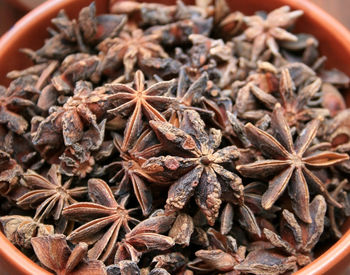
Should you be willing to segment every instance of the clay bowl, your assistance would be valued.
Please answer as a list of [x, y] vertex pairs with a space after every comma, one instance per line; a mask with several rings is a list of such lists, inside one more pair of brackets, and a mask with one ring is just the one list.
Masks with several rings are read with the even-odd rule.
[[[271, 0], [267, 1], [255, 0], [246, 0], [244, 1], [228, 1], [233, 10], [239, 10], [247, 14], [251, 14], [257, 10], [270, 10], [284, 5], [288, 5], [295, 9], [303, 10], [305, 14], [297, 23], [296, 32], [304, 32], [313, 34], [320, 40], [320, 51], [328, 57], [327, 67], [335, 67], [350, 75], [350, 32], [335, 19], [313, 4], [305, 0]], [[81, 8], [89, 4], [93, 0], [51, 0], [38, 7], [23, 18], [6, 34], [0, 40], [0, 84], [8, 85], [9, 81], [6, 77], [6, 73], [12, 70], [24, 68], [30, 65], [30, 61], [18, 52], [19, 48], [27, 47], [36, 49], [40, 47], [47, 36], [46, 28], [50, 23], [50, 19], [56, 16], [59, 10], [64, 8], [70, 17], [76, 17]], [[314, 261], [296, 273], [300, 275], [331, 274], [348, 274], [345, 270], [350, 260], [350, 230], [348, 230], [342, 238]], [[9, 242], [4, 235], [0, 232], [0, 269], [2, 274], [29, 275], [27, 274], [39, 275], [50, 274], [26, 257]], [[97, 12], [102, 13], [108, 11], [108, 0], [96, 0]], [[350, 92], [346, 94], [348, 106], [350, 106]], [[159, 1], [164, 3], [176, 1]]]

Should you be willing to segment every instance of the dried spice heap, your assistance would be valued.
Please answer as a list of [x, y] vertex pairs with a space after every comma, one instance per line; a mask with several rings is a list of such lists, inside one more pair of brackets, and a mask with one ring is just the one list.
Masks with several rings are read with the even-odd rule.
[[0, 162], [1, 228], [8, 239], [38, 264], [57, 274], [185, 274], [289, 274], [310, 263], [320, 250], [342, 236], [341, 227], [350, 214], [350, 185], [347, 179], [350, 172], [350, 112], [340, 91], [349, 87], [350, 79], [337, 69], [327, 70], [324, 66], [326, 58], [319, 53], [317, 39], [309, 34], [292, 32], [294, 24], [303, 13], [285, 6], [268, 13], [261, 11], [252, 16], [231, 11], [224, 0], [198, 1], [198, 6], [187, 6], [179, 0], [174, 6], [126, 1], [111, 1], [110, 14], [96, 15], [95, 4], [81, 9], [78, 19], [70, 19], [63, 10], [52, 21], [51, 36], [39, 50], [22, 49], [34, 63], [33, 67], [8, 73], [11, 83], [7, 88], [0, 85]]

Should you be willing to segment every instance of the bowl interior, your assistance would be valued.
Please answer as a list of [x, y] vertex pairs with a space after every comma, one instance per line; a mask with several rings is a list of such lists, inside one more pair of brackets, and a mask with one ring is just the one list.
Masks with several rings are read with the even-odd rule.
[[[350, 36], [349, 32], [339, 23], [333, 18], [307, 0], [272, 0], [266, 1], [256, 0], [234, 1], [228, 0], [232, 10], [239, 10], [246, 14], [251, 14], [258, 10], [265, 10], [269, 11], [284, 5], [288, 5], [295, 9], [302, 9], [306, 14], [297, 21], [295, 32], [301, 32], [310, 33], [317, 37], [320, 43], [320, 51], [327, 56], [327, 67], [331, 68], [335, 67], [350, 75]], [[17, 23], [8, 33], [4, 35], [0, 41], [0, 85], [8, 85], [10, 80], [6, 78], [6, 73], [15, 69], [22, 69], [32, 64], [30, 60], [23, 54], [19, 52], [19, 48], [24, 48], [39, 49], [48, 34], [46, 29], [50, 24], [51, 18], [55, 17], [60, 9], [65, 8], [68, 15], [72, 18], [77, 16], [81, 7], [91, 4], [92, 0], [51, 0], [41, 6], [33, 11]], [[312, 263], [300, 270], [297, 274], [326, 274], [330, 274], [332, 268], [332, 273], [337, 271], [337, 268], [343, 268], [350, 259], [350, 229], [345, 236], [334, 245], [325, 253]], [[24, 257], [0, 232], [0, 255], [4, 262], [10, 263], [12, 267], [0, 263], [1, 267], [10, 274], [14, 274], [14, 265], [18, 269], [16, 274], [49, 274], [26, 258], [19, 264], [16, 260]], [[97, 12], [102, 13], [108, 10], [108, 0], [96, 0]], [[344, 92], [349, 107], [350, 105], [350, 92]], [[176, 1], [160, 1], [147, 0], [143, 2], [150, 2], [173, 3]]]

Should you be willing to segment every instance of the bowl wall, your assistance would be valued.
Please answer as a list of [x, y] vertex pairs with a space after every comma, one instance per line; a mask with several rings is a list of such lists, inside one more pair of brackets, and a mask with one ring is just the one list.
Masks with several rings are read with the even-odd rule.
[[[232, 10], [238, 10], [250, 15], [257, 10], [270, 10], [287, 4], [293, 9], [300, 9], [304, 11], [304, 16], [298, 20], [295, 31], [310, 33], [316, 36], [320, 43], [320, 52], [328, 57], [327, 68], [335, 67], [350, 75], [350, 32], [335, 19], [313, 4], [306, 0], [271, 0], [267, 1], [255, 0], [236, 1], [228, 0]], [[9, 81], [6, 77], [6, 73], [15, 69], [23, 69], [31, 64], [30, 60], [17, 51], [21, 48], [39, 48], [48, 36], [46, 29], [50, 24], [50, 19], [56, 16], [59, 10], [64, 8], [70, 17], [76, 17], [82, 7], [90, 4], [93, 0], [51, 0], [38, 7], [23, 18], [6, 34], [0, 40], [0, 85], [8, 85]], [[322, 274], [347, 274], [345, 268], [349, 266], [350, 258], [350, 229], [341, 239], [323, 254], [310, 264], [296, 273], [299, 275]], [[8, 275], [25, 275], [32, 274], [39, 275], [50, 274], [27, 258], [8, 241], [4, 235], [0, 232], [0, 266], [1, 274]], [[108, 0], [96, 0], [97, 12], [102, 13], [108, 11]], [[345, 93], [348, 106], [350, 106], [350, 92]], [[146, 2], [174, 3], [176, 1], [151, 1]]]

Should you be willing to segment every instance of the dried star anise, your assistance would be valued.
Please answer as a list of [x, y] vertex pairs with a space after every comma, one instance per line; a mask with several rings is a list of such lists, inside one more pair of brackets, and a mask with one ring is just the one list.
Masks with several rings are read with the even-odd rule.
[[[120, 203], [116, 201], [112, 192], [108, 185], [103, 180], [97, 179], [90, 179], [88, 182], [88, 188], [89, 196], [93, 202], [87, 202], [75, 203], [63, 209], [63, 214], [67, 219], [82, 222], [87, 222], [70, 233], [67, 238], [70, 242], [77, 243], [81, 241], [91, 244], [94, 244], [88, 253], [90, 259], [100, 259], [105, 262], [112, 254], [120, 232], [121, 227], [126, 232], [130, 232], [129, 222], [135, 223], [139, 222], [128, 214], [136, 209], [126, 210], [125, 206], [127, 198], [122, 199]], [[107, 231], [103, 230], [108, 227]]]
[[12, 215], [8, 216], [4, 216], [0, 218], [0, 222], [2, 226], [3, 231], [7, 238], [14, 244], [27, 249], [31, 248], [31, 239], [34, 237], [39, 237], [54, 234], [54, 227], [51, 225], [44, 224], [27, 216]]
[[183, 208], [190, 198], [194, 195], [197, 204], [206, 216], [210, 225], [213, 225], [218, 214], [221, 203], [221, 194], [223, 189], [229, 189], [237, 200], [242, 200], [243, 186], [239, 177], [231, 171], [224, 169], [223, 164], [239, 159], [239, 153], [236, 146], [228, 146], [218, 150], [221, 142], [221, 130], [211, 129], [209, 135], [205, 130], [205, 125], [196, 111], [186, 110], [183, 115], [183, 119], [180, 124], [180, 129], [166, 122], [156, 121], [150, 121], [151, 126], [166, 150], [175, 155], [169, 155], [158, 157], [154, 157], [147, 160], [141, 167], [151, 174], [166, 175], [176, 176], [178, 178], [169, 189], [167, 202], [165, 207], [167, 211], [175, 211]]
[[4, 196], [8, 195], [13, 189], [17, 184], [19, 181], [19, 177], [22, 175], [23, 171], [20, 165], [5, 152], [0, 150], [0, 193]]
[[260, 14], [243, 18], [248, 27], [244, 32], [243, 35], [244, 38], [249, 41], [253, 41], [253, 45], [251, 59], [255, 62], [263, 50], [265, 50], [267, 46], [274, 55], [279, 55], [279, 48], [276, 40], [289, 41], [296, 41], [297, 37], [284, 29], [287, 28], [293, 24], [297, 18], [303, 14], [303, 11], [298, 10], [294, 11], [290, 11], [290, 7], [286, 6], [271, 11], [264, 19]]
[[[160, 150], [160, 146], [155, 140], [153, 131], [145, 130], [138, 138], [133, 146], [130, 150], [123, 151], [121, 147], [123, 143], [121, 137], [117, 134], [114, 135], [113, 141], [115, 148], [119, 151], [121, 160], [111, 162], [111, 163], [101, 169], [104, 170], [110, 170], [115, 174], [109, 181], [113, 182], [117, 181], [117, 189], [114, 191], [116, 195], [121, 196], [130, 193], [131, 186], [133, 190], [137, 200], [139, 203], [142, 211], [145, 216], [149, 215], [152, 208], [152, 196], [149, 186], [145, 183], [145, 179], [149, 182], [155, 182], [157, 181], [147, 174], [141, 167], [142, 163], [148, 158], [157, 154]], [[115, 172], [115, 168], [117, 168], [118, 172]]]
[[235, 269], [255, 274], [281, 274], [290, 269], [296, 269], [296, 265], [303, 266], [310, 263], [313, 258], [311, 251], [318, 241], [323, 232], [324, 220], [327, 206], [325, 200], [321, 195], [317, 195], [309, 205], [311, 221], [311, 223], [307, 224], [297, 219], [292, 213], [287, 210], [283, 210], [282, 214], [283, 218], [281, 222], [280, 231], [280, 236], [269, 229], [264, 228], [264, 234], [272, 246], [265, 244], [256, 244], [256, 248], [248, 254], [246, 259], [239, 265], [235, 267]]
[[162, 95], [173, 85], [173, 81], [166, 81], [157, 83], [147, 88], [145, 86], [145, 80], [143, 72], [139, 70], [135, 73], [134, 83], [133, 81], [135, 89], [124, 84], [115, 84], [109, 85], [113, 93], [108, 99], [117, 107], [108, 111], [110, 113], [116, 114], [120, 113], [124, 115], [130, 115], [124, 133], [123, 143], [120, 148], [124, 151], [132, 144], [133, 139], [137, 138], [141, 130], [142, 122], [142, 114], [150, 120], [166, 121], [164, 117], [158, 110], [164, 110], [175, 99]]
[[100, 261], [96, 260], [87, 259], [88, 244], [82, 242], [76, 245], [73, 250], [68, 246], [65, 235], [59, 234], [32, 238], [32, 245], [36, 255], [42, 264], [51, 270], [55, 271], [59, 275], [84, 275], [82, 274], [92, 275], [96, 274], [102, 275], [107, 274], [104, 264]]
[[8, 89], [0, 85], [0, 124], [5, 124], [8, 129], [18, 134], [23, 134], [27, 130], [28, 126], [28, 122], [20, 113], [29, 107], [33, 107], [34, 103], [30, 100], [30, 96], [37, 93], [34, 87], [37, 78], [30, 76], [23, 76], [13, 81]]
[[305, 222], [310, 223], [312, 222], [309, 209], [309, 189], [308, 185], [315, 185], [331, 204], [340, 207], [339, 203], [332, 198], [323, 184], [320, 180], [308, 167], [317, 168], [328, 167], [349, 159], [348, 154], [341, 154], [328, 151], [307, 155], [307, 150], [315, 137], [321, 121], [316, 119], [308, 123], [295, 142], [293, 140], [290, 129], [284, 116], [281, 107], [277, 104], [272, 115], [272, 125], [276, 138], [252, 125], [248, 123], [245, 128], [248, 137], [250, 141], [267, 159], [248, 164], [238, 165], [237, 169], [243, 176], [256, 178], [274, 176], [269, 182], [269, 187], [262, 197], [262, 206], [266, 209], [270, 209], [276, 201], [282, 194], [288, 185], [288, 192], [291, 199], [293, 208], [297, 216]]
[[147, 218], [147, 219], [141, 222], [136, 226], [129, 232], [127, 233], [122, 241], [117, 243], [117, 250], [114, 261], [116, 263], [122, 260], [130, 259], [133, 261], [138, 262], [143, 253], [146, 253], [153, 250], [166, 250], [170, 248], [175, 244], [174, 240], [170, 237], [159, 234], [168, 231], [170, 227], [174, 220], [174, 216], [167, 216], [160, 214], [160, 215]]
[[168, 56], [159, 43], [160, 37], [156, 34], [144, 34], [140, 28], [129, 32], [124, 30], [118, 37], [106, 39], [97, 47], [104, 55], [100, 67], [97, 69], [102, 72], [106, 70], [114, 70], [122, 64], [124, 65], [125, 78], [130, 81], [135, 66], [142, 67], [142, 60], [156, 57], [167, 58]]
[[[20, 50], [33, 61], [33, 65], [6, 73], [10, 84], [0, 88], [0, 229], [12, 243], [35, 262], [52, 272], [63, 275], [83, 274], [102, 275], [290, 274], [307, 265], [344, 234], [350, 215], [350, 185], [346, 177], [350, 172], [350, 109], [346, 109], [346, 90], [350, 84], [350, 77], [335, 68], [328, 69], [320, 40], [312, 34], [293, 32], [294, 23], [304, 12], [286, 6], [270, 11], [256, 11], [252, 17], [229, 7], [237, 5], [225, 0], [198, 0], [190, 6], [179, 0], [174, 5], [130, 1], [109, 0], [107, 6], [93, 2], [79, 11], [77, 18], [70, 18], [63, 9], [52, 19], [44, 45], [37, 50], [26, 49]], [[105, 8], [109, 13], [99, 14]]]
[[98, 126], [98, 122], [105, 113], [107, 106], [106, 100], [108, 96], [105, 89], [101, 87], [93, 91], [91, 85], [84, 82], [78, 82], [75, 89], [74, 94], [62, 107], [53, 108], [52, 112], [48, 117], [41, 121], [37, 127], [36, 131], [32, 133], [33, 137], [33, 144], [39, 147], [43, 147], [44, 156], [53, 150], [61, 150], [64, 141], [64, 146], [72, 146], [81, 141], [84, 137], [84, 131], [88, 126], [96, 130], [99, 135], [88, 138], [86, 150], [96, 150], [101, 144], [103, 140], [104, 130], [104, 125], [102, 121]]
[[279, 96], [278, 98], [273, 97], [270, 93], [264, 91], [253, 84], [250, 88], [255, 97], [265, 105], [269, 109], [273, 110], [276, 103], [280, 102], [287, 122], [290, 127], [296, 127], [298, 131], [305, 121], [317, 118], [325, 117], [329, 115], [329, 110], [322, 108], [317, 108], [317, 106], [307, 106], [320, 89], [321, 87], [321, 81], [319, 78], [315, 78], [311, 83], [299, 89], [295, 85], [287, 67], [281, 70], [280, 82], [278, 90]]
[[213, 229], [209, 229], [207, 233], [210, 241], [209, 249], [205, 250], [198, 250], [195, 254], [197, 258], [188, 265], [195, 270], [209, 272], [215, 272], [213, 271], [226, 272], [222, 274], [237, 274], [235, 273], [231, 273], [238, 264], [244, 260], [246, 248], [243, 246], [237, 247], [237, 241], [232, 237], [223, 235]]
[[[53, 164], [47, 174], [47, 179], [33, 171], [28, 171], [22, 176], [28, 188], [35, 190], [29, 191], [17, 199], [17, 205], [23, 208], [29, 207], [36, 208], [36, 212], [33, 220], [41, 221], [48, 218], [51, 214], [55, 221], [62, 220], [62, 212], [63, 208], [76, 202], [75, 198], [82, 197], [87, 192], [87, 188], [83, 186], [69, 189], [73, 179], [70, 179], [62, 185], [62, 177], [58, 170], [58, 166]], [[63, 217], [63, 228], [59, 231], [64, 232], [67, 223]]]

